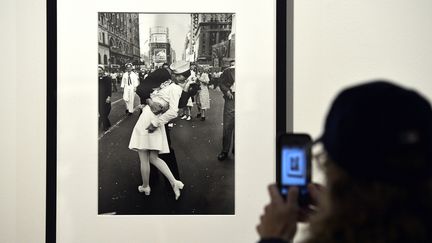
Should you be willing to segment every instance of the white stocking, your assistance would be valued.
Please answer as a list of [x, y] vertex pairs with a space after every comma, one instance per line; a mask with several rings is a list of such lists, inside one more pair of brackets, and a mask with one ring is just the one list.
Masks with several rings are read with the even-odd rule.
[[150, 154], [148, 150], [140, 150], [138, 152], [140, 160], [140, 166], [142, 179], [143, 183], [143, 187], [145, 187], [149, 186], [150, 167], [149, 160], [149, 154]]
[[172, 186], [174, 184], [176, 180], [166, 163], [161, 159], [158, 156], [158, 151], [156, 151], [152, 150], [151, 152], [150, 150], [150, 163], [151, 163], [168, 179]]

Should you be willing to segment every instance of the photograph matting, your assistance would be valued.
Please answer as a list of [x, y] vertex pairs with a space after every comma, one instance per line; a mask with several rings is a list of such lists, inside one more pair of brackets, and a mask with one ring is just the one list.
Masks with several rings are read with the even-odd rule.
[[[56, 236], [58, 242], [184, 242], [219, 242], [223, 241], [238, 242], [254, 242], [257, 238], [255, 227], [263, 206], [267, 202], [266, 185], [274, 179], [275, 123], [276, 65], [275, 61], [276, 45], [276, 1], [259, 1], [252, 4], [246, 1], [218, 1], [218, 5], [210, 1], [166, 1], [162, 4], [145, 1], [100, 1], [90, 2], [78, 1], [70, 2], [57, 0], [57, 42], [58, 46], [57, 85], [57, 191]], [[235, 216], [121, 216], [114, 218], [107, 215], [97, 216], [97, 123], [88, 122], [97, 120], [97, 82], [89, 82], [96, 79], [97, 48], [97, 12], [128, 12], [176, 13], [205, 12], [232, 12], [236, 14], [236, 76], [238, 91], [236, 100]]]

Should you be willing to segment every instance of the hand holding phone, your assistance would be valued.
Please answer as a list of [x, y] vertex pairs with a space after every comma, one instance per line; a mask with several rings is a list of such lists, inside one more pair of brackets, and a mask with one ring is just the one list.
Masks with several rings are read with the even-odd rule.
[[299, 192], [298, 199], [300, 206], [307, 206], [310, 202], [310, 197], [307, 186], [311, 181], [311, 150], [312, 140], [310, 136], [306, 134], [299, 134], [292, 133], [288, 134], [284, 134], [279, 137], [277, 143], [277, 185], [282, 196], [286, 197], [287, 194], [290, 187], [295, 186], [299, 188]]

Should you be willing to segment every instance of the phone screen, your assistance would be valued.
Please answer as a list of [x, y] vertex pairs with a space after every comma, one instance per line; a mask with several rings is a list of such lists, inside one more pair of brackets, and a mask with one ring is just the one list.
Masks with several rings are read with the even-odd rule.
[[281, 153], [281, 168], [280, 172], [281, 184], [282, 188], [281, 189], [281, 193], [286, 195], [288, 191], [288, 186], [306, 186], [307, 182], [307, 160], [306, 149], [302, 147], [298, 146], [288, 146], [284, 145], [286, 146], [282, 146]]

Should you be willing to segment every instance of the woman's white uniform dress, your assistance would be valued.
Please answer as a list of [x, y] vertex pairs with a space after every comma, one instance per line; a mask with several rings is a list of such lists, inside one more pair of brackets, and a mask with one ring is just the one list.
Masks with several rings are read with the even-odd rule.
[[210, 80], [208, 74], [206, 73], [202, 73], [198, 78], [200, 81], [200, 91], [198, 92], [197, 101], [198, 104], [200, 109], [210, 109], [210, 100], [208, 86]]
[[[154, 91], [151, 95], [152, 101], [160, 104], [165, 107], [169, 107], [167, 111], [161, 114], [156, 115], [151, 111], [149, 106], [147, 104], [143, 109], [143, 111], [138, 120], [133, 130], [129, 145], [129, 149], [137, 151], [138, 150], [157, 150], [161, 154], [170, 152], [166, 133], [164, 125], [172, 119], [177, 117], [178, 113], [178, 105], [182, 92], [182, 87], [169, 80], [160, 86], [160, 88]], [[156, 130], [151, 133], [148, 132], [147, 127], [151, 124], [156, 127]]]

